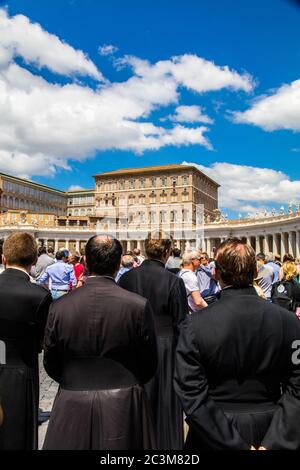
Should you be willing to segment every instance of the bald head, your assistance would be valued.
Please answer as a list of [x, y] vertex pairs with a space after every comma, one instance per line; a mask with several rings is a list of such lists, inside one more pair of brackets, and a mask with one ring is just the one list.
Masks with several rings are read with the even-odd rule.
[[85, 249], [86, 257], [86, 263], [89, 273], [95, 275], [107, 275], [114, 276], [119, 268], [122, 254], [122, 246], [118, 240], [108, 235], [96, 235], [89, 239]]

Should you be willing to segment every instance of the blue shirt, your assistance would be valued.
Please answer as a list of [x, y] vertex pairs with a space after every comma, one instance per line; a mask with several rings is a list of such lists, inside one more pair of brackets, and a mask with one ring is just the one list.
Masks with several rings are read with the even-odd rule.
[[199, 288], [202, 297], [205, 297], [216, 294], [220, 289], [217, 282], [212, 276], [214, 267], [214, 263], [210, 263], [209, 265], [205, 266], [206, 265], [201, 265], [197, 272], [197, 276]]
[[269, 262], [268, 261], [267, 266], [269, 266], [273, 269], [274, 273], [274, 277], [273, 284], [279, 280], [279, 278], [280, 266], [277, 264], [273, 262]]
[[116, 276], [115, 281], [117, 283], [123, 274], [132, 269], [133, 268], [124, 267], [122, 266], [119, 270]]
[[51, 284], [51, 290], [63, 290], [68, 291], [70, 288], [70, 283], [74, 287], [76, 286], [77, 282], [74, 272], [73, 265], [70, 265], [60, 260], [54, 264], [47, 267], [45, 272], [37, 280], [37, 284], [45, 284], [50, 278]]

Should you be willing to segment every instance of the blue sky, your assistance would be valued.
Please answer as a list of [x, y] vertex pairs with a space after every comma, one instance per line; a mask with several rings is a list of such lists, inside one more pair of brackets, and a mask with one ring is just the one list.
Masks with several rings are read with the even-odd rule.
[[86, 0], [12, 0], [0, 3], [2, 9], [0, 20], [0, 170], [28, 177], [64, 190], [72, 186], [93, 187], [93, 174], [114, 169], [187, 162], [195, 164], [221, 184], [220, 207], [232, 217], [283, 205], [300, 198], [299, 158], [300, 150], [300, 4], [285, 0], [244, 1], [234, 0], [166, 0], [162, 1]]

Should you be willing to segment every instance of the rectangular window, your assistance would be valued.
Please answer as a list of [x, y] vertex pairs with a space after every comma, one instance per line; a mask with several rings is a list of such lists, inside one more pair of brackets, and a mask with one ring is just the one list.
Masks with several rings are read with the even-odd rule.
[[167, 178], [166, 177], [162, 177], [161, 180], [161, 186], [163, 187], [167, 186]]
[[188, 176], [184, 175], [183, 177], [182, 175], [182, 184], [184, 185], [188, 185]]

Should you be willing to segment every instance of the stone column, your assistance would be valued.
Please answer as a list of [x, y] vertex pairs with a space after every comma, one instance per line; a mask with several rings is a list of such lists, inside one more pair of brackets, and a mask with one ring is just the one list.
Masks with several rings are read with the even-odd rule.
[[300, 258], [300, 233], [299, 229], [296, 233], [296, 257], [299, 258]]
[[65, 246], [68, 251], [69, 249], [69, 241], [71, 240], [67, 239], [65, 241]]
[[137, 242], [137, 248], [141, 250], [141, 242], [139, 239]]
[[280, 243], [281, 249], [281, 258], [282, 260], [285, 253], [286, 255], [285, 242], [285, 234], [283, 231], [281, 234], [281, 239]]
[[251, 238], [252, 237], [248, 236], [247, 235], [246, 240], [247, 245], [251, 246]]
[[278, 253], [277, 246], [277, 235], [278, 234], [274, 233], [272, 235], [272, 250], [273, 254], [274, 254]]
[[78, 252], [80, 251], [80, 241], [78, 240], [76, 240], [75, 251]]
[[48, 247], [48, 240], [46, 237], [44, 240], [44, 245], [47, 249]]
[[126, 251], [130, 251], [130, 242], [128, 239], [126, 242], [126, 247], [127, 245], [126, 250]]
[[206, 251], [209, 257], [211, 256], [211, 242], [210, 238], [207, 238], [207, 251]]
[[293, 232], [289, 231], [291, 232], [288, 232], [288, 252], [292, 255], [294, 256], [293, 239]]
[[58, 245], [59, 239], [55, 238], [54, 243], [55, 241], [54, 248], [55, 254], [58, 250]]
[[264, 235], [263, 238], [263, 253], [265, 253], [265, 255], [268, 251], [268, 244], [267, 235]]
[[256, 236], [255, 239], [255, 251], [257, 255], [260, 251], [260, 236]]

